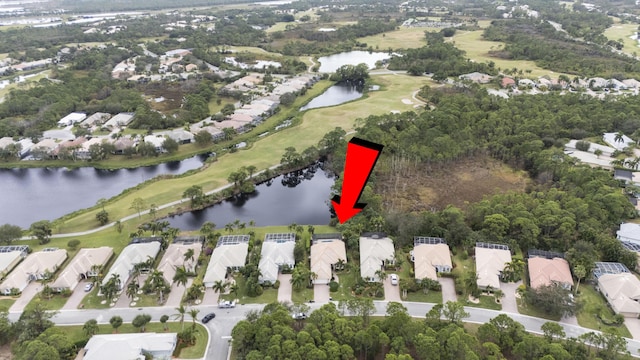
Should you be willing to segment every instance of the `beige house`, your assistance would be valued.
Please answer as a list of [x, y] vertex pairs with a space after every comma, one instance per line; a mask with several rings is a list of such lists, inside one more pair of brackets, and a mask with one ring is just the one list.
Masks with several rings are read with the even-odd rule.
[[345, 264], [347, 260], [345, 244], [341, 239], [341, 234], [335, 234], [334, 238], [317, 237], [312, 244], [310, 252], [310, 271], [316, 274], [317, 278], [313, 280], [313, 284], [327, 284], [331, 281], [333, 274], [334, 266], [342, 260]]
[[26, 257], [24, 261], [17, 266], [6, 278], [0, 285], [0, 292], [7, 295], [11, 293], [11, 289], [17, 289], [20, 293], [26, 288], [31, 281], [44, 279], [57, 271], [60, 266], [67, 259], [67, 252], [63, 249], [50, 248], [35, 252]]
[[549, 259], [542, 257], [532, 257], [528, 259], [528, 269], [531, 288], [536, 289], [542, 286], [547, 286], [553, 283], [559, 284], [565, 288], [570, 289], [573, 285], [573, 281], [569, 265], [565, 259], [556, 257], [551, 259]]
[[376, 273], [384, 268], [385, 264], [393, 264], [395, 261], [395, 250], [393, 245], [393, 241], [384, 234], [372, 233], [374, 234], [364, 234], [360, 238], [359, 242], [360, 254], [360, 265], [361, 277], [365, 280], [371, 282], [378, 282], [381, 280]]
[[634, 274], [626, 272], [617, 274], [604, 274], [598, 277], [598, 286], [600, 291], [605, 297], [616, 314], [620, 314], [626, 317], [632, 317], [637, 318], [640, 314], [640, 282]]
[[416, 280], [430, 279], [437, 281], [437, 274], [442, 272], [447, 273], [452, 271], [452, 264], [449, 247], [444, 241], [444, 239], [427, 237], [414, 237], [414, 249], [412, 253], [412, 257], [414, 262]]
[[98, 248], [84, 248], [79, 250], [77, 254], [51, 285], [52, 290], [60, 292], [66, 289], [73, 291], [81, 280], [97, 276], [100, 270], [109, 260], [113, 255], [113, 249], [107, 246]]
[[477, 284], [479, 288], [484, 289], [488, 288], [499, 289], [500, 287], [500, 276], [506, 264], [512, 261], [510, 251], [507, 245], [493, 244], [477, 243], [475, 248], [476, 268], [476, 272], [478, 277]]
[[220, 237], [212, 254], [202, 283], [207, 287], [212, 287], [216, 281], [225, 281], [228, 269], [236, 270], [245, 266], [248, 251], [249, 235], [226, 235]]
[[4, 278], [8, 273], [28, 255], [28, 246], [2, 246], [0, 249], [0, 278]]
[[[170, 284], [173, 282], [173, 278], [176, 272], [176, 268], [184, 266], [186, 271], [191, 272], [195, 272], [198, 258], [201, 252], [202, 247], [202, 243], [193, 243], [189, 244], [181, 243], [172, 243], [166, 250], [156, 270], [163, 272], [166, 281]], [[185, 254], [191, 249], [194, 255], [192, 259], [185, 259]]]

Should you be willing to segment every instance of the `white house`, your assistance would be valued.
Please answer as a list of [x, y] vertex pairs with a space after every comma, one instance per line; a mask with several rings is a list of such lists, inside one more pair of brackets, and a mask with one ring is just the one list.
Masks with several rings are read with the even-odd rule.
[[294, 251], [295, 243], [295, 233], [269, 233], [265, 235], [265, 239], [262, 245], [261, 256], [259, 263], [259, 269], [261, 273], [259, 279], [259, 283], [269, 282], [274, 283], [277, 279], [279, 272], [285, 265], [292, 269], [295, 265]]
[[44, 279], [54, 274], [62, 263], [67, 259], [67, 250], [54, 248], [49, 248], [41, 251], [32, 253], [13, 270], [0, 285], [0, 292], [6, 295], [11, 294], [11, 289], [17, 289], [20, 293], [26, 288], [31, 281]]
[[622, 223], [619, 230], [616, 232], [617, 238], [621, 241], [628, 242], [636, 244], [640, 244], [640, 224], [628, 223]]
[[148, 355], [155, 360], [170, 360], [177, 344], [177, 333], [133, 333], [131, 334], [109, 334], [93, 335], [84, 347], [83, 350], [76, 359], [89, 360], [113, 360], [117, 359], [126, 360], [146, 360]]
[[360, 238], [359, 242], [360, 256], [360, 265], [361, 277], [367, 281], [372, 282], [381, 281], [377, 274], [378, 271], [383, 269], [385, 264], [392, 264], [395, 260], [395, 250], [393, 245], [393, 241], [384, 234], [374, 233], [372, 234], [364, 234]]
[[203, 284], [207, 287], [212, 287], [216, 281], [225, 281], [228, 270], [237, 270], [245, 266], [248, 251], [249, 235], [224, 235], [219, 238], [216, 247], [213, 252], [203, 279]]
[[76, 123], [78, 123], [86, 119], [87, 116], [86, 113], [76, 112], [72, 112], [58, 121], [59, 128], [60, 127], [64, 127], [72, 125]]
[[634, 141], [630, 138], [625, 135], [622, 135], [622, 138], [616, 141], [617, 135], [617, 133], [604, 133], [603, 138], [604, 142], [608, 144], [612, 147], [620, 151], [621, 151], [625, 148], [634, 144]]
[[118, 276], [120, 280], [119, 286], [120, 290], [122, 289], [128, 280], [136, 264], [143, 263], [151, 259], [155, 259], [160, 250], [161, 244], [159, 241], [149, 241], [151, 242], [132, 243], [125, 247], [120, 254], [103, 279], [102, 285], [105, 285], [111, 278], [114, 275]]

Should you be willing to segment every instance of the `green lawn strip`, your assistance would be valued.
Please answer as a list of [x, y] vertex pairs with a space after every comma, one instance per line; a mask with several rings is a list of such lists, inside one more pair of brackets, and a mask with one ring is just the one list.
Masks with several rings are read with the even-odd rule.
[[521, 298], [517, 298], [516, 300], [518, 308], [518, 312], [523, 315], [526, 315], [550, 320], [555, 321], [560, 321], [561, 317], [557, 316], [553, 316], [548, 314], [541, 310], [529, 304]]
[[453, 267], [452, 274], [456, 277], [463, 277], [470, 271], [475, 270], [475, 266], [473, 258], [467, 254], [468, 255], [464, 255], [464, 250], [461, 248], [457, 248], [454, 256], [453, 257], [453, 263], [454, 269]]
[[292, 302], [295, 303], [306, 303], [310, 300], [314, 299], [314, 289], [312, 288], [306, 288], [298, 290], [294, 289], [292, 291]]
[[597, 314], [600, 313], [609, 318], [611, 318], [615, 315], [608, 305], [603, 295], [596, 291], [593, 286], [586, 284], [582, 284], [579, 289], [580, 293], [577, 300], [582, 304], [582, 309], [576, 314], [579, 325], [583, 327], [601, 331], [611, 330], [615, 331], [623, 337], [632, 338], [632, 336], [625, 325], [617, 326], [608, 326], [604, 324], [597, 318]]
[[[210, 114], [215, 114], [221, 111], [223, 107], [227, 104], [235, 104], [236, 100], [232, 98], [226, 97], [215, 97], [217, 98], [213, 98], [208, 104]], [[221, 99], [220, 104], [217, 103], [218, 99]]]
[[422, 290], [415, 292], [410, 292], [407, 294], [407, 298], [402, 300], [415, 302], [438, 303], [443, 303], [442, 297], [442, 293], [438, 291], [434, 291], [430, 290], [426, 295]]
[[[239, 299], [239, 304], [266, 304], [278, 301], [277, 300], [277, 290], [271, 287], [265, 288], [262, 295], [255, 297], [251, 297], [247, 295], [246, 288], [246, 280], [240, 276], [235, 280], [239, 287], [238, 297]], [[220, 296], [221, 299], [226, 300], [234, 300], [235, 296], [232, 294], [225, 294]]]
[[615, 23], [604, 31], [604, 35], [610, 40], [618, 41], [619, 39], [623, 39], [623, 47], [622, 51], [628, 54], [633, 55], [634, 52], [640, 52], [640, 48], [637, 41], [630, 38], [630, 36], [634, 35], [637, 30], [637, 24], [625, 24]]
[[484, 308], [494, 310], [501, 310], [503, 305], [496, 303], [495, 298], [494, 296], [480, 295], [479, 299], [479, 303], [475, 303], [467, 300], [465, 303], [465, 306], [474, 307]]
[[41, 293], [39, 293], [33, 297], [31, 301], [26, 305], [25, 309], [32, 309], [38, 303], [42, 304], [47, 310], [59, 310], [65, 305], [69, 298], [65, 297], [60, 294], [55, 294], [48, 298], [41, 296]]
[[[196, 323], [196, 344], [190, 347], [184, 348], [180, 354], [180, 358], [185, 359], [198, 359], [204, 357], [208, 337], [208, 333], [202, 324]], [[146, 333], [181, 332], [182, 327], [179, 322], [167, 322], [168, 331], [165, 331], [162, 324], [157, 319], [153, 319], [154, 322], [147, 324], [145, 331]], [[69, 338], [73, 343], [88, 339], [84, 333], [81, 324], [74, 326], [60, 326], [65, 332]], [[118, 329], [118, 334], [135, 333], [141, 332], [129, 323], [123, 323]], [[99, 324], [98, 334], [111, 334], [116, 333], [109, 323], [105, 324]], [[192, 326], [192, 321], [185, 319], [184, 327]]]
[[16, 298], [10, 298], [7, 297], [0, 299], [0, 309], [4, 308], [4, 309], [8, 310], [15, 302], [18, 299]]
[[101, 303], [106, 299], [102, 296], [98, 296], [99, 291], [98, 287], [94, 287], [94, 289], [86, 295], [80, 303], [80, 307], [84, 309], [106, 309], [110, 308], [110, 302]]
[[[303, 120], [299, 125], [269, 135], [254, 143], [246, 150], [222, 156], [204, 170], [185, 176], [157, 181], [127, 192], [108, 204], [106, 208], [112, 219], [117, 219], [133, 213], [130, 206], [134, 198], [140, 197], [148, 203], [162, 204], [181, 198], [185, 189], [192, 185], [202, 185], [206, 192], [227, 183], [228, 175], [240, 167], [252, 165], [261, 170], [279, 163], [285, 148], [292, 146], [301, 151], [308, 147], [317, 143], [327, 132], [339, 126], [348, 131], [352, 130], [357, 119], [373, 114], [384, 114], [394, 110], [405, 111], [410, 110], [414, 111], [413, 105], [403, 103], [402, 99], [410, 99], [413, 91], [430, 82], [429, 78], [398, 75], [376, 75], [373, 80], [382, 87], [380, 91], [372, 91], [360, 100], [337, 106], [306, 111], [302, 116]], [[101, 209], [95, 208], [76, 215], [72, 218], [66, 217], [64, 221], [59, 221], [56, 230], [60, 232], [82, 231], [96, 226], [95, 214]], [[308, 93], [317, 89], [315, 85]], [[292, 109], [298, 109], [293, 105]]]

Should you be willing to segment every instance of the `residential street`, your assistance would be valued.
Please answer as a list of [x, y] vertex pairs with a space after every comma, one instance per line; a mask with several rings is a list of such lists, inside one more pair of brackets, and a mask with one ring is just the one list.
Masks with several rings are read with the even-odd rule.
[[[244, 318], [245, 314], [250, 310], [260, 310], [265, 305], [257, 304], [248, 304], [246, 305], [239, 305], [235, 308], [222, 310], [210, 305], [193, 307], [200, 310], [200, 318], [211, 311], [216, 313], [217, 317], [206, 325], [211, 333], [211, 339], [205, 359], [225, 360], [229, 347], [229, 337], [235, 324]], [[131, 308], [98, 310], [94, 309], [80, 310], [62, 310], [52, 319], [56, 324], [65, 325], [82, 325], [89, 319], [96, 319], [99, 323], [108, 326], [109, 319], [115, 315], [121, 316], [125, 322], [131, 322], [136, 315], [143, 313], [152, 315], [152, 321], [157, 322], [161, 316], [165, 314], [170, 316], [176, 313], [175, 309], [168, 307], [155, 307], [151, 308]], [[464, 308], [471, 316], [464, 321], [474, 323], [484, 323], [504, 312], [472, 307]], [[548, 320], [518, 314], [506, 313], [513, 319], [523, 324], [527, 331], [542, 334], [541, 327]], [[434, 304], [407, 302], [402, 302], [412, 317], [424, 317]], [[596, 331], [565, 323], [560, 323], [566, 333], [567, 337], [577, 337], [584, 333]], [[638, 357], [640, 348], [640, 341], [627, 338], [627, 347], [633, 356]], [[375, 316], [385, 316], [387, 301], [375, 301], [376, 311]], [[17, 320], [20, 314], [19, 312], [10, 312], [9, 318], [13, 321]], [[319, 308], [324, 304], [310, 303], [311, 311]]]

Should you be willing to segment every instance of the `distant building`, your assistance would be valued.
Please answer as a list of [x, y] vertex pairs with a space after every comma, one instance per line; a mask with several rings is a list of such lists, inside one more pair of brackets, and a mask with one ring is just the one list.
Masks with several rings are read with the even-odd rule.
[[76, 359], [83, 360], [113, 360], [118, 359], [125, 360], [142, 360], [150, 358], [156, 360], [170, 360], [177, 344], [177, 333], [133, 333], [131, 334], [119, 334], [93, 335], [86, 344], [80, 354]]
[[88, 116], [84, 113], [78, 112], [73, 112], [64, 117], [58, 121], [58, 126], [60, 127], [64, 127], [72, 125], [76, 123], [78, 123], [86, 119], [87, 117]]

